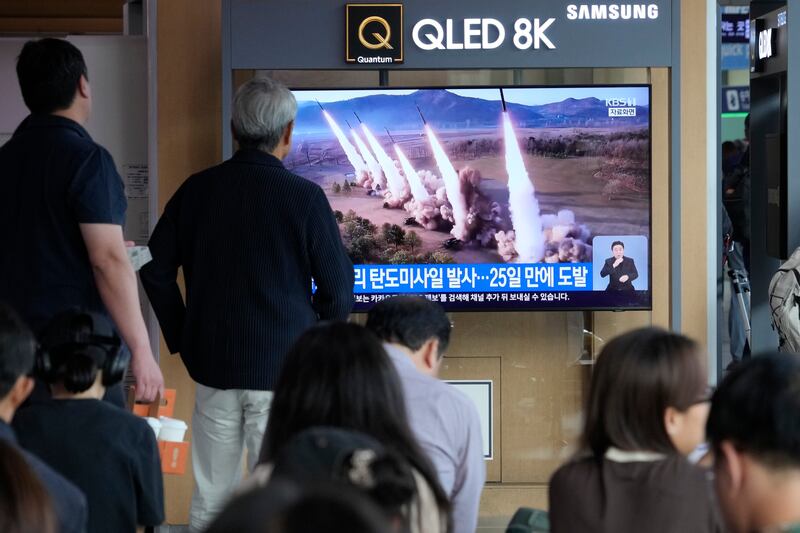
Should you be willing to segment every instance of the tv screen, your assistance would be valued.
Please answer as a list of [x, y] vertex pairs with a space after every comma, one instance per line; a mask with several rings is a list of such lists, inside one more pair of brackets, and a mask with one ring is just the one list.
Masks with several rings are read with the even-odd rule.
[[651, 179], [650, 86], [641, 85], [618, 86], [320, 90], [293, 90], [298, 106], [292, 151], [284, 161], [288, 169], [320, 185], [326, 194], [355, 267], [356, 311], [363, 311], [388, 296], [414, 293], [441, 303], [450, 310], [512, 309], [552, 310], [649, 309], [651, 305], [650, 277]]

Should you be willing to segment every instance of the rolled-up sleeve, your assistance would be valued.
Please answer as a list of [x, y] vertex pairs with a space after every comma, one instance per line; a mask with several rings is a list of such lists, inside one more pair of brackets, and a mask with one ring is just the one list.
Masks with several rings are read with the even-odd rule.
[[75, 175], [67, 190], [68, 202], [77, 222], [87, 224], [107, 224], [124, 225], [127, 205], [123, 182], [116, 169], [112, 157], [104, 148], [97, 146], [82, 158]]

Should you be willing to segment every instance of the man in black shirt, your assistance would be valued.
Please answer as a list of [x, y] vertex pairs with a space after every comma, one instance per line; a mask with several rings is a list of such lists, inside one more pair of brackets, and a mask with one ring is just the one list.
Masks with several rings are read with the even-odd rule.
[[3, 248], [0, 258], [0, 298], [12, 305], [37, 333], [57, 313], [76, 306], [111, 316], [132, 353], [132, 370], [136, 378], [136, 399], [152, 400], [163, 385], [163, 378], [151, 351], [148, 335], [141, 313], [135, 275], [128, 259], [122, 232], [127, 204], [122, 181], [108, 152], [93, 141], [84, 128], [91, 112], [91, 95], [85, 63], [79, 50], [65, 40], [49, 38], [25, 43], [17, 63], [17, 71], [23, 98], [31, 113], [19, 126], [10, 140], [0, 148], [0, 238]]
[[713, 396], [706, 431], [714, 456], [714, 486], [730, 533], [770, 532], [800, 533], [800, 422], [800, 355], [776, 351], [757, 354], [735, 366], [722, 382]]
[[0, 439], [21, 451], [26, 461], [42, 482], [54, 505], [60, 533], [84, 533], [87, 521], [87, 505], [85, 496], [78, 488], [44, 463], [40, 459], [19, 446], [15, 433], [10, 425], [17, 409], [29, 395], [33, 387], [33, 379], [27, 376], [33, 371], [36, 345], [34, 337], [12, 310], [4, 305], [0, 305]]
[[162, 475], [158, 448], [153, 431], [144, 419], [102, 400], [105, 387], [122, 380], [127, 354], [118, 350], [120, 342], [109, 321], [99, 314], [80, 311], [70, 311], [56, 316], [42, 333], [42, 348], [38, 355], [37, 370], [52, 387], [53, 399], [32, 404], [19, 412], [13, 423], [21, 444], [38, 455], [48, 464], [83, 490], [88, 500], [88, 533], [135, 533], [138, 526], [157, 526], [164, 520]]
[[[197, 388], [192, 427], [192, 458], [195, 486], [190, 517], [192, 529], [202, 530], [221, 509], [240, 478], [243, 449], [247, 447], [249, 467], [255, 466], [268, 414], [272, 393], [285, 353], [294, 340], [317, 320], [345, 320], [353, 306], [353, 267], [343, 247], [337, 223], [321, 187], [286, 170], [280, 161], [289, 153], [296, 106], [294, 96], [284, 87], [266, 78], [256, 78], [242, 85], [233, 102], [232, 129], [240, 148], [231, 159], [190, 177], [169, 200], [149, 242], [154, 261], [143, 268], [140, 276], [157, 316], [170, 352], [180, 354]], [[185, 302], [176, 281], [179, 267], [183, 267], [186, 290]], [[318, 287], [312, 296], [312, 278]]]
[[608, 291], [631, 291], [635, 290], [632, 282], [638, 278], [638, 273], [633, 259], [624, 256], [624, 243], [621, 241], [614, 241], [611, 247], [613, 256], [605, 260], [604, 265], [600, 273], [601, 277], [609, 276], [609, 283], [606, 289]]

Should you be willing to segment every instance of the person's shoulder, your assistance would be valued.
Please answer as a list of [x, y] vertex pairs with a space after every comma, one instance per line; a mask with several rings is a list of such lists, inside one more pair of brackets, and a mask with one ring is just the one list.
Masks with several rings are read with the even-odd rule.
[[113, 157], [109, 150], [105, 147], [93, 141], [92, 141], [94, 146], [93, 149], [96, 152], [97, 156], [103, 160], [112, 164], [112, 168], [114, 168]]
[[97, 417], [98, 422], [104, 422], [110, 426], [113, 426], [116, 431], [132, 431], [137, 433], [146, 431], [153, 431], [144, 419], [121, 407], [102, 400], [83, 400], [87, 403], [83, 406], [86, 411]]
[[710, 470], [694, 464], [681, 455], [675, 454], [663, 460], [656, 463], [663, 476], [678, 479], [681, 484], [689, 485], [705, 486], [709, 483]]
[[14, 415], [12, 422], [12, 426], [16, 429], [27, 426], [30, 422], [39, 422], [51, 416], [56, 406], [55, 401], [48, 398], [47, 400], [33, 401], [28, 405], [18, 410]]
[[596, 479], [600, 471], [600, 465], [597, 460], [590, 456], [574, 458], [563, 464], [555, 471], [550, 480], [550, 486], [551, 494], [557, 493], [570, 492], [574, 491], [576, 487], [580, 487], [579, 492], [585, 489], [592, 480]]
[[173, 206], [187, 202], [191, 203], [198, 199], [210, 197], [208, 191], [218, 179], [223, 179], [228, 172], [226, 169], [226, 162], [222, 162], [189, 175], [178, 187], [167, 204]]
[[418, 392], [414, 396], [417, 401], [425, 402], [424, 409], [429, 411], [430, 415], [439, 421], [442, 428], [450, 428], [446, 431], [452, 435], [463, 435], [480, 430], [481, 422], [477, 408], [469, 397], [453, 385], [437, 378], [425, 375], [417, 371], [419, 375], [414, 377], [415, 382], [414, 387]]
[[141, 417], [117, 405], [112, 404], [106, 401], [97, 401], [96, 404], [99, 409], [106, 412], [120, 421], [120, 423], [133, 427], [149, 427], [146, 421]]
[[312, 194], [322, 194], [324, 197], [324, 191], [318, 184], [310, 180], [283, 167], [273, 167], [277, 169], [277, 173], [284, 179], [288, 181], [301, 192], [310, 196]]
[[73, 152], [77, 158], [86, 159], [93, 157], [104, 157], [111, 158], [110, 152], [90, 137], [81, 136], [79, 135], [72, 134], [59, 136], [59, 142], [63, 149], [69, 150]]
[[0, 146], [0, 160], [2, 160], [10, 157], [14, 157], [19, 150], [20, 146], [20, 141], [18, 137], [10, 137], [4, 144]]
[[34, 454], [23, 449], [21, 450], [28, 464], [37, 475], [53, 498], [64, 502], [71, 511], [77, 508], [85, 508], [86, 504], [85, 496], [77, 486], [57, 472]]
[[224, 174], [228, 174], [230, 171], [228, 167], [228, 161], [225, 161], [198, 171], [190, 175], [181, 185], [178, 190], [184, 189], [199, 185], [201, 183], [207, 180], [217, 178]]
[[102, 409], [103, 413], [97, 416], [104, 416], [107, 421], [107, 426], [104, 431], [109, 431], [120, 437], [115, 440], [117, 444], [117, 453], [132, 457], [138, 456], [149, 453], [149, 449], [158, 446], [152, 429], [145, 419], [119, 407], [105, 402], [97, 402], [103, 404]]
[[477, 417], [477, 408], [471, 399], [463, 392], [453, 385], [442, 380], [434, 379], [436, 383], [435, 388], [441, 391], [442, 396], [452, 409]]
[[578, 475], [584, 475], [596, 472], [599, 470], [600, 463], [592, 455], [582, 455], [570, 459], [559, 467], [553, 475], [553, 479], [559, 478], [564, 479], [568, 479], [573, 476]]

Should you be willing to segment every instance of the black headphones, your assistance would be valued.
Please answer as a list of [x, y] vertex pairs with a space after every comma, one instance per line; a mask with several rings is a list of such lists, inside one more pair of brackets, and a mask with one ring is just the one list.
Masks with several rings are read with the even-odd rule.
[[[82, 355], [90, 358], [98, 369], [102, 370], [102, 385], [107, 386], [115, 384], [123, 379], [130, 361], [130, 352], [121, 349], [121, 341], [107, 318], [97, 313], [78, 310], [72, 310], [57, 315], [47, 326], [41, 336], [40, 346], [37, 352], [35, 371], [37, 375], [49, 383], [59, 380], [59, 371], [63, 366], [61, 359], [67, 356]], [[95, 374], [80, 377], [90, 386]]]

